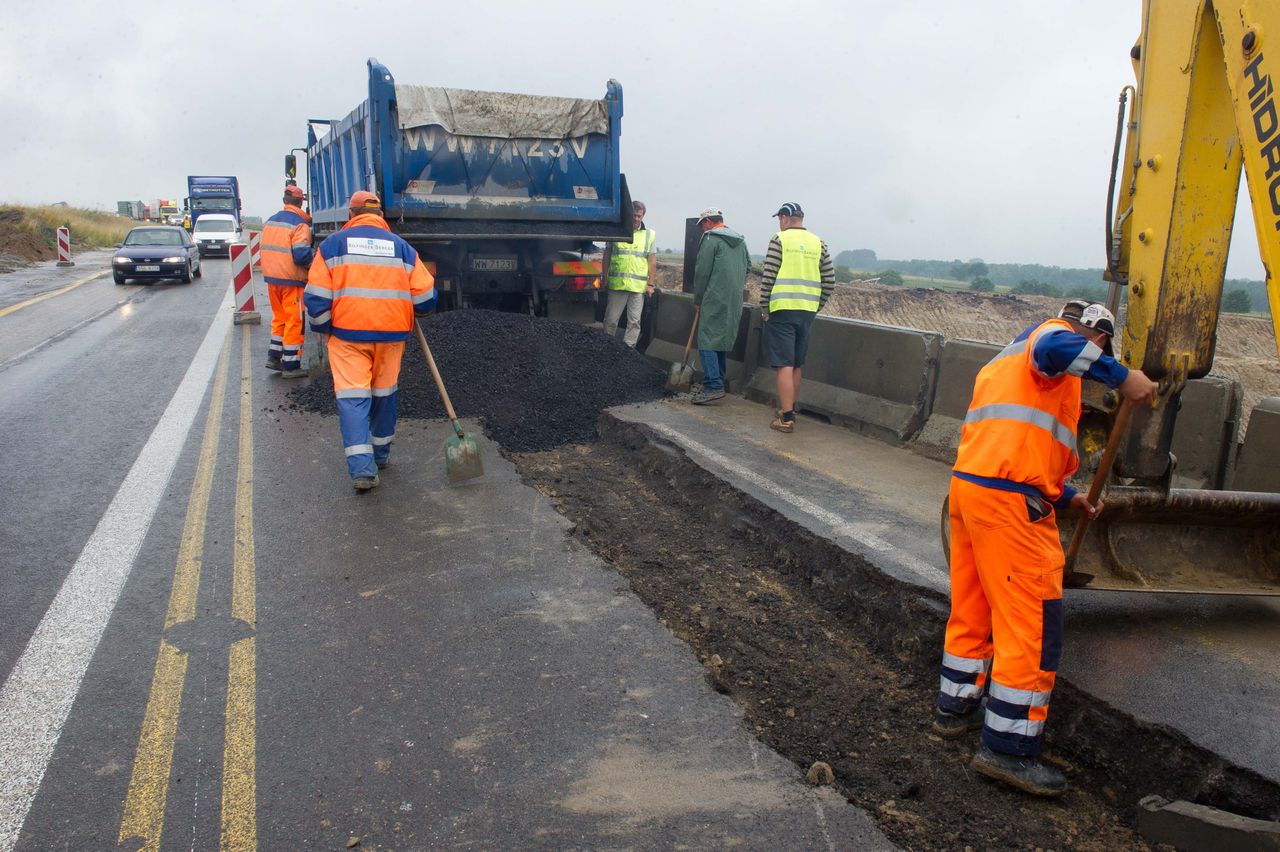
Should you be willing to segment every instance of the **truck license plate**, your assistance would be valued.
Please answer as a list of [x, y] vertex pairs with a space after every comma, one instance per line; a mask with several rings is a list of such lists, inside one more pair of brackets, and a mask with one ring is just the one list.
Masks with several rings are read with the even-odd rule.
[[471, 259], [471, 266], [474, 271], [499, 272], [516, 271], [517, 267], [517, 260], [514, 258], [489, 258], [475, 257]]
[[136, 271], [141, 272], [160, 272], [160, 265], [136, 265]]

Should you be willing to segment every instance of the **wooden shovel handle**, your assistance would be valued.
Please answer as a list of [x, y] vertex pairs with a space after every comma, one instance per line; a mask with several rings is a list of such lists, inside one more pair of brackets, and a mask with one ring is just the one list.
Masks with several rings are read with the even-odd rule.
[[[1122, 404], [1118, 412], [1097, 470], [1088, 493], [1089, 504], [1096, 504], [1109, 476], [1121, 439], [1127, 431], [1133, 410], [1133, 405], [1127, 398]], [[1070, 570], [1077, 556], [1090, 520], [1088, 513], [1082, 513], [1078, 521], [1066, 554], [1066, 569]]]
[[698, 321], [700, 314], [700, 306], [695, 306], [694, 313], [686, 346], [684, 350], [683, 361], [687, 363], [692, 346]]
[[432, 375], [442, 399], [448, 416], [451, 421], [457, 421], [457, 417], [442, 379], [419, 323], [415, 317], [414, 324], [414, 331], [423, 350]]

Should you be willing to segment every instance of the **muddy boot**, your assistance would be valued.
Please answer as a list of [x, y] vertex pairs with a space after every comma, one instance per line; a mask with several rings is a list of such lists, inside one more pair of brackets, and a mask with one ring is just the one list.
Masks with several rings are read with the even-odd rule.
[[390, 463], [389, 457], [385, 458], [375, 459], [376, 466], [380, 470], [386, 469]]
[[265, 367], [267, 369], [276, 372], [281, 372], [282, 370], [280, 359], [279, 357], [273, 357], [269, 353]]
[[379, 477], [375, 475], [373, 476], [363, 476], [354, 478], [353, 483], [354, 490], [363, 492], [371, 490], [379, 485]]
[[309, 373], [307, 370], [298, 368], [294, 368], [290, 369], [282, 369], [280, 376], [285, 379], [302, 378], [308, 377]]
[[983, 775], [1003, 782], [1033, 795], [1049, 797], [1061, 796], [1066, 787], [1066, 779], [1062, 772], [1055, 768], [1044, 764], [1037, 758], [1012, 755], [995, 752], [984, 744], [980, 744], [970, 764], [970, 768]]
[[945, 738], [954, 739], [981, 728], [983, 724], [984, 710], [978, 707], [966, 713], [953, 713], [935, 708], [935, 716], [932, 726], [935, 733]]
[[692, 404], [697, 405], [706, 405], [725, 397], [725, 392], [722, 390], [707, 390], [705, 389], [694, 395], [691, 399]]

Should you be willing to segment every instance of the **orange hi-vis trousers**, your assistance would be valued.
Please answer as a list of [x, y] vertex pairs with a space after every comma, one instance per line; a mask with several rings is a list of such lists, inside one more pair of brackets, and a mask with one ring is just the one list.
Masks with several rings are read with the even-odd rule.
[[385, 461], [389, 456], [395, 433], [398, 401], [398, 380], [405, 341], [383, 342], [348, 341], [330, 335], [328, 349], [339, 417], [339, 421], [349, 473], [352, 478], [377, 475], [377, 461]]
[[304, 287], [280, 285], [268, 283], [267, 288], [272, 311], [271, 332], [268, 357], [269, 361], [279, 360], [281, 369], [286, 371], [301, 369], [301, 355], [303, 343], [303, 297]]
[[951, 613], [946, 629], [938, 705], [943, 711], [962, 713], [974, 711], [987, 693], [982, 741], [994, 751], [1026, 757], [1039, 754], [1061, 652], [1063, 625], [1062, 598], [1064, 559], [1053, 507], [1039, 497], [982, 486], [952, 477], [949, 502], [951, 545]]

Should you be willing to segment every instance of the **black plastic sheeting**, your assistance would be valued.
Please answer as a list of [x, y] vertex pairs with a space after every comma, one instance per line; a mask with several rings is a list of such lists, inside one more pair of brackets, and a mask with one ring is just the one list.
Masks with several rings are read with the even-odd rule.
[[[486, 434], [509, 452], [529, 452], [549, 449], [568, 443], [594, 442], [599, 412], [611, 406], [655, 400], [665, 396], [666, 374], [633, 349], [593, 329], [574, 323], [485, 310], [467, 309], [432, 315], [421, 323], [458, 417], [480, 419]], [[399, 380], [399, 418], [443, 419], [447, 416], [415, 335], [407, 342]], [[332, 383], [328, 378], [314, 381], [294, 392], [296, 407], [329, 415], [336, 414]]]

